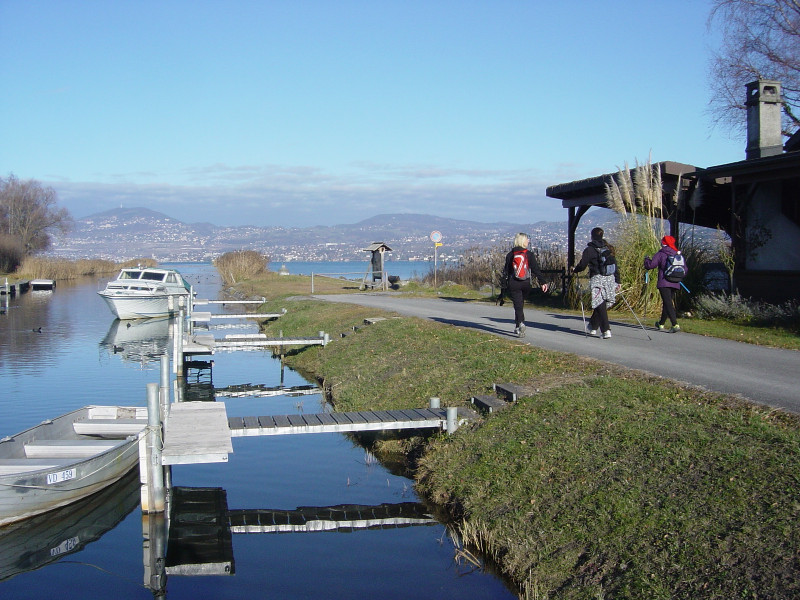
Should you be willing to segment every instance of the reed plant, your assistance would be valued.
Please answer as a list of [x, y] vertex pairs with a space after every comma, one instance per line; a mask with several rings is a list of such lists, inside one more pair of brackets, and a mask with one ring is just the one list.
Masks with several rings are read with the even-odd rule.
[[85, 259], [71, 260], [59, 258], [36, 256], [26, 256], [14, 275], [21, 277], [35, 279], [42, 279], [65, 280], [88, 276], [100, 275], [112, 273], [119, 269], [120, 265], [112, 261], [99, 259]]
[[213, 264], [219, 273], [224, 285], [230, 286], [242, 281], [260, 276], [264, 274], [268, 271], [269, 257], [252, 250], [239, 250], [241, 251], [228, 252], [223, 254], [213, 261]]

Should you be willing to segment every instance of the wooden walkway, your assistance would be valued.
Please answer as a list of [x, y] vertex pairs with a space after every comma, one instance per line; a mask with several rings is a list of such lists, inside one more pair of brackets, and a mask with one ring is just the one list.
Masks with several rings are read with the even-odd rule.
[[[445, 429], [447, 422], [446, 409], [413, 409], [382, 411], [341, 412], [285, 415], [273, 415], [254, 417], [232, 417], [228, 419], [231, 436], [236, 437], [250, 436], [322, 433], [339, 433], [412, 429]], [[460, 424], [476, 415], [468, 409], [459, 408], [457, 420]]]
[[[164, 434], [161, 465], [192, 464], [218, 462], [227, 462], [229, 453], [233, 452], [231, 437], [273, 435], [290, 435], [320, 433], [338, 433], [416, 429], [447, 430], [447, 409], [412, 409], [381, 411], [342, 412], [244, 417], [227, 417], [225, 402], [183, 402], [172, 404], [164, 424]], [[469, 408], [458, 408], [455, 426], [459, 425], [477, 416]]]
[[220, 402], [184, 402], [170, 404], [170, 410], [164, 424], [164, 440], [162, 452], [162, 465], [189, 464], [220, 462], [227, 462], [229, 453], [233, 452], [230, 433], [227, 423], [227, 416], [225, 404]]

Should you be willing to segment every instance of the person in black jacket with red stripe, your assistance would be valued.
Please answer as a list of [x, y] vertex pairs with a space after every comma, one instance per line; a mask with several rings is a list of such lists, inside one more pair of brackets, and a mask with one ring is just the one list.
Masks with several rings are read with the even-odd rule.
[[524, 233], [517, 233], [513, 241], [513, 248], [506, 256], [505, 265], [503, 271], [503, 279], [507, 282], [507, 291], [512, 300], [515, 316], [515, 326], [514, 333], [519, 337], [525, 337], [525, 329], [524, 302], [532, 289], [531, 276], [534, 275], [539, 283], [543, 292], [547, 292], [548, 286], [542, 274], [535, 256], [528, 248], [530, 240], [528, 235]]

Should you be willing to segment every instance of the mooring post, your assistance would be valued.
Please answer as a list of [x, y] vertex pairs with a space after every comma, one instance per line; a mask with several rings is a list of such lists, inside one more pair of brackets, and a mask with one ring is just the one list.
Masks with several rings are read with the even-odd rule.
[[178, 318], [176, 322], [176, 329], [177, 349], [175, 361], [175, 371], [176, 377], [182, 378], [184, 374], [184, 339], [184, 325], [185, 313], [181, 297], [179, 300], [179, 305]]
[[448, 434], [452, 434], [456, 431], [458, 427], [457, 416], [457, 407], [447, 407], [446, 412], [446, 430]]
[[165, 560], [167, 541], [167, 531], [165, 514], [161, 513], [153, 513], [142, 517], [143, 541], [144, 585], [150, 589], [155, 598], [161, 598], [166, 596], [166, 583]]
[[429, 408], [432, 409], [436, 409], [440, 408], [440, 398], [438, 397], [431, 397], [429, 400]]
[[165, 508], [165, 495], [163, 471], [161, 460], [161, 454], [162, 428], [160, 416], [159, 397], [159, 383], [147, 383], [147, 399], [148, 417], [147, 440], [148, 498], [148, 507], [143, 506], [143, 512], [163, 512]]
[[160, 361], [160, 386], [159, 390], [160, 398], [160, 414], [162, 421], [165, 420], [169, 412], [169, 386], [170, 382], [169, 373], [169, 358], [168, 354], [162, 354]]
[[314, 294], [314, 273], [312, 270], [311, 275], [311, 294]]

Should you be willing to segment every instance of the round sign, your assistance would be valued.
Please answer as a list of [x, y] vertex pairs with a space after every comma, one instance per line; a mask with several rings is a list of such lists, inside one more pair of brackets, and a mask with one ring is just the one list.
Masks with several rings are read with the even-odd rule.
[[442, 238], [442, 234], [438, 231], [434, 230], [436, 231], [431, 232], [430, 237], [431, 241], [435, 243], [441, 242]]

